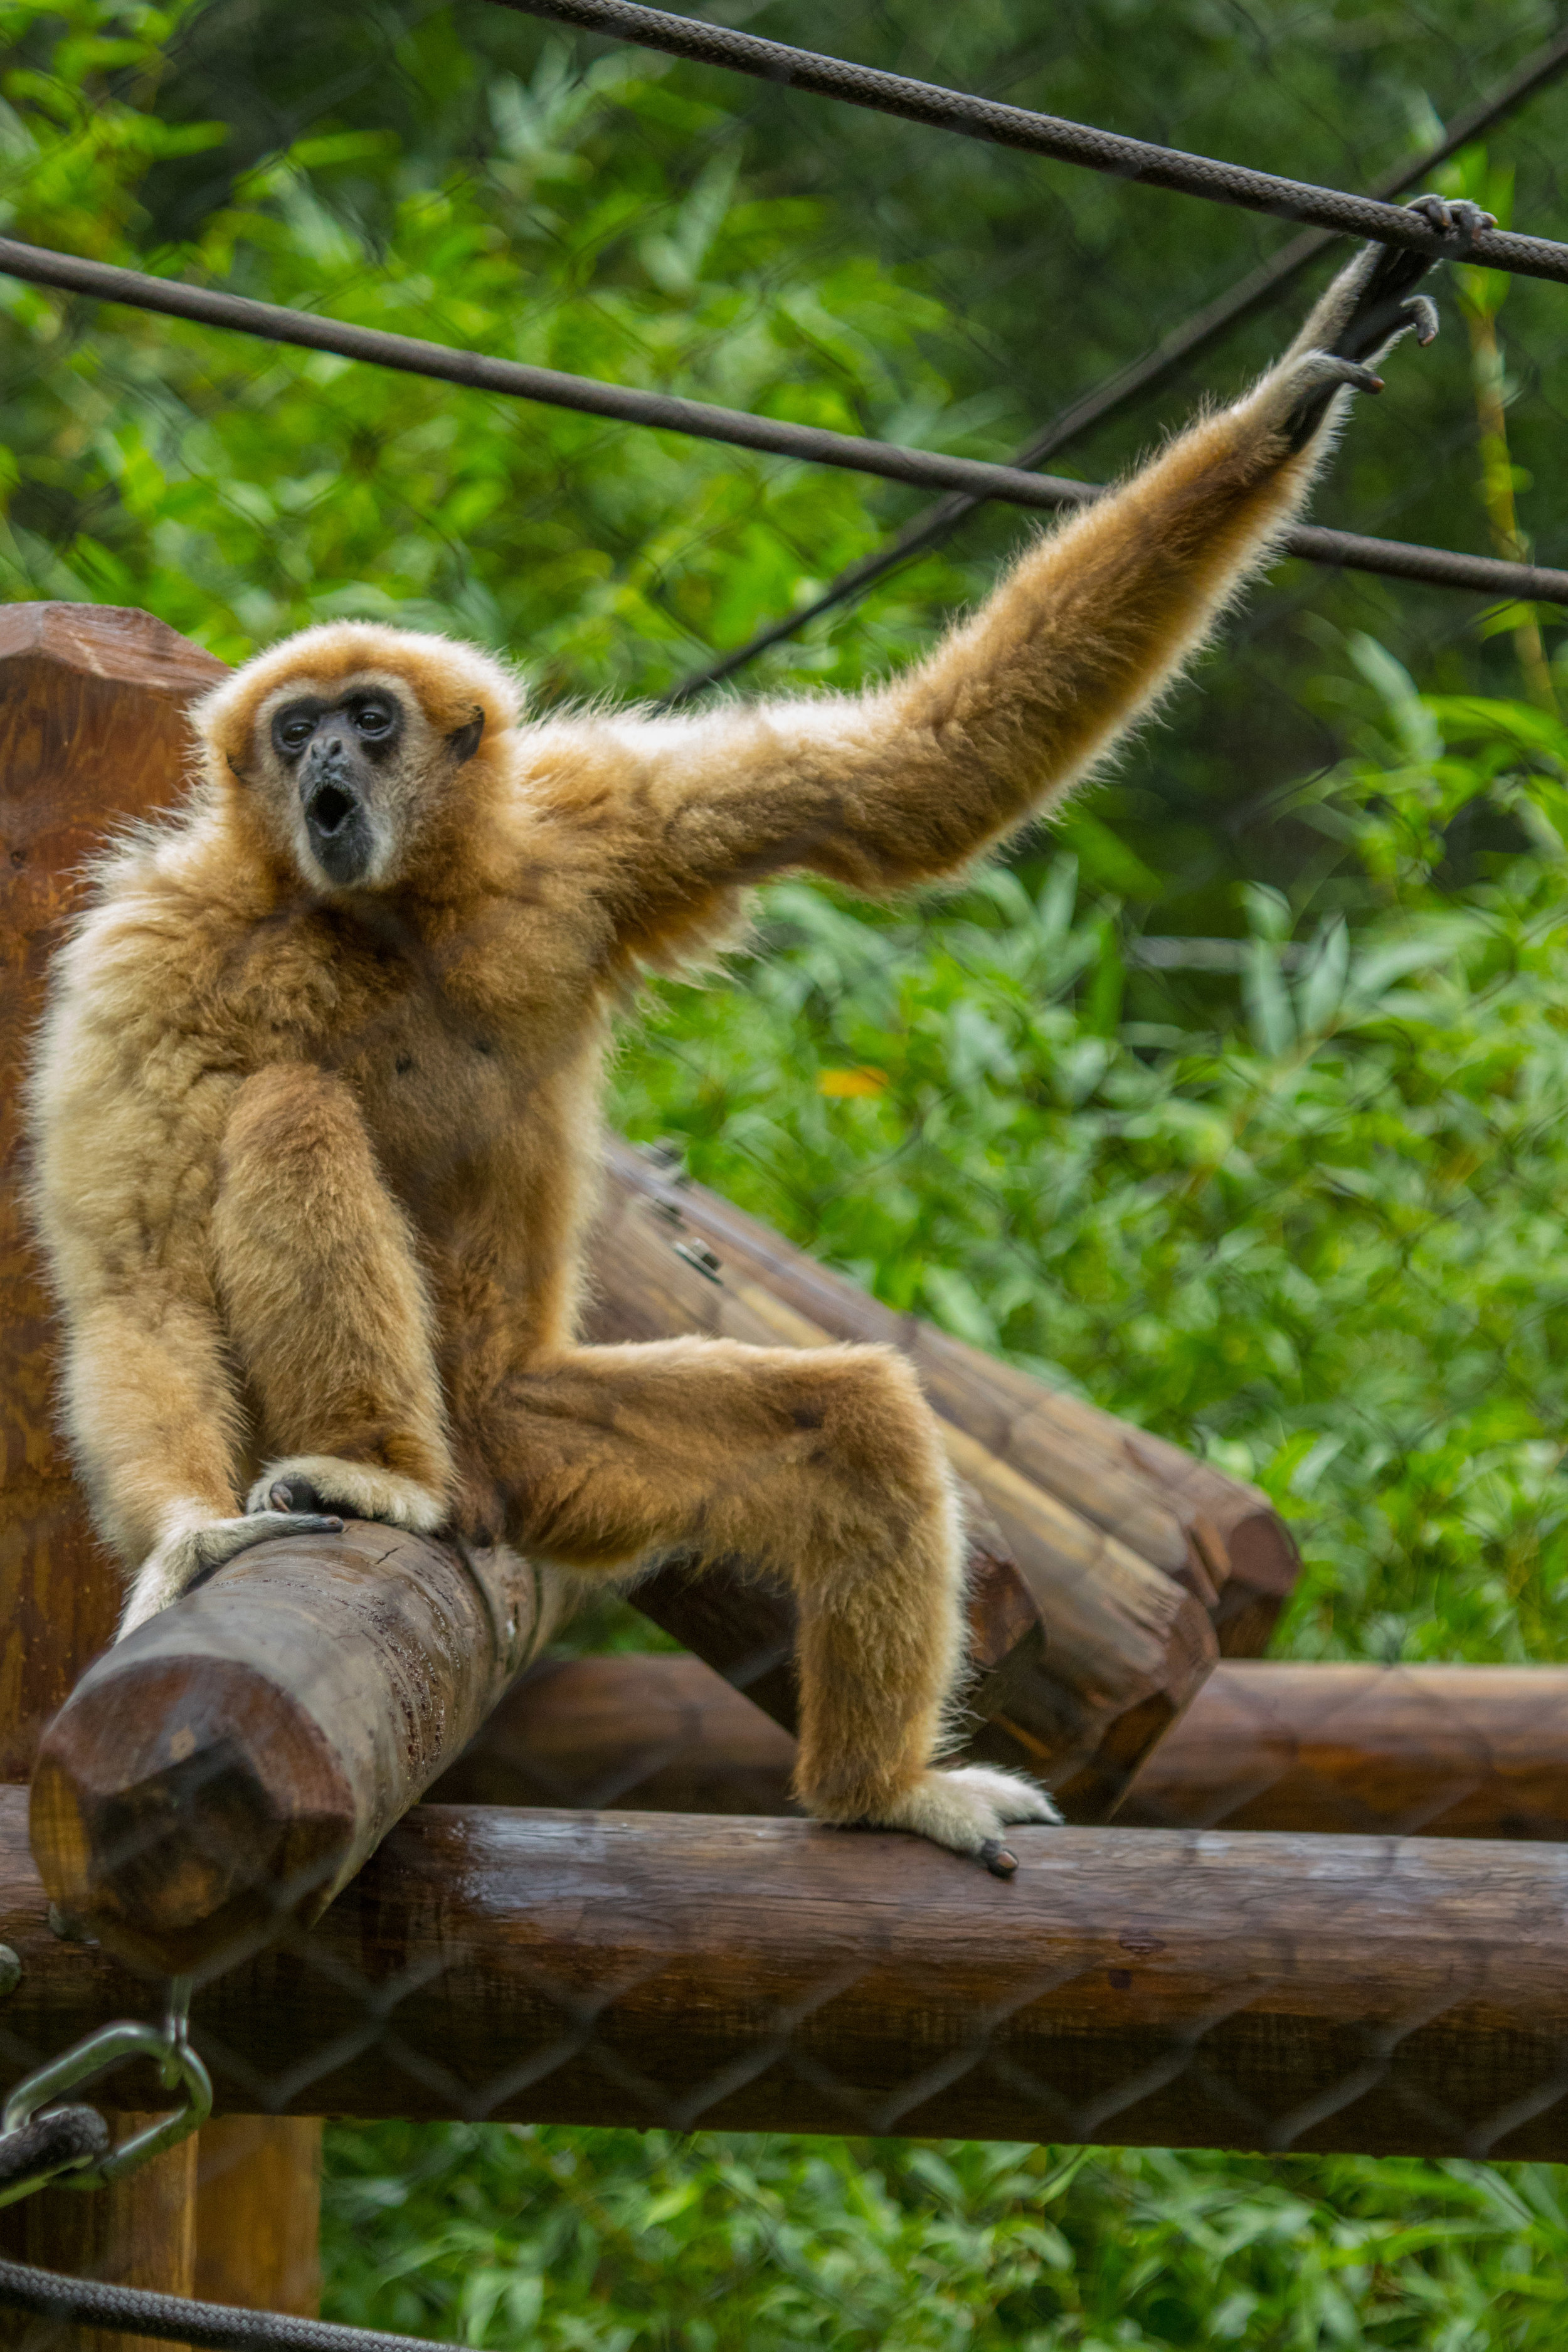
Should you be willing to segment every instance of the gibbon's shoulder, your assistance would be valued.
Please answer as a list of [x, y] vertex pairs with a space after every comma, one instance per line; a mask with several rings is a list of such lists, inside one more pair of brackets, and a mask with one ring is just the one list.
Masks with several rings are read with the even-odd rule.
[[195, 795], [168, 814], [125, 828], [83, 872], [80, 908], [54, 959], [50, 979], [51, 1002], [100, 1003], [122, 997], [126, 990], [155, 989], [179, 1001], [218, 942], [256, 919], [262, 908], [258, 877], [228, 865], [213, 812]]

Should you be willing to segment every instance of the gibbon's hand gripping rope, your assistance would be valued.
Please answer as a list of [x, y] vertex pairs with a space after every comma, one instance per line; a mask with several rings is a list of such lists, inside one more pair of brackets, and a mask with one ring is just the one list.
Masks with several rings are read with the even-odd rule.
[[[1079, 506], [1100, 496], [1098, 486], [808, 426], [498, 358], [369, 328], [0, 238], [0, 272], [38, 284], [475, 389], [935, 489], [952, 489], [1037, 510]], [[1385, 541], [1308, 526], [1296, 526], [1280, 539], [1282, 550], [1321, 563], [1476, 591], [1493, 599], [1568, 604], [1568, 572]]]
[[[1015, 454], [1012, 464], [1032, 469], [1169, 381], [1187, 362], [1216, 342], [1227, 331], [1267, 307], [1333, 243], [1332, 232], [1310, 227], [1166, 333], [1153, 347], [1073, 400]], [[844, 568], [817, 595], [760, 629], [742, 645], [679, 680], [658, 699], [656, 708], [672, 709], [737, 674], [775, 645], [791, 639], [825, 614], [854, 603], [885, 576], [949, 539], [986, 501], [955, 493], [925, 509], [870, 554]], [[1391, 199], [1419, 184], [1468, 144], [1498, 125], [1568, 68], [1568, 31], [1534, 51], [1492, 94], [1452, 118], [1440, 142], [1379, 179], [1369, 194], [1380, 200]]]
[[[1455, 246], [1405, 208], [1167, 148], [815, 53], [625, 0], [500, 0], [510, 8], [692, 60], [726, 67], [767, 80], [984, 141], [1160, 187], [1443, 257], [1453, 257]], [[1490, 228], [1476, 234], [1460, 257], [1502, 270], [1568, 284], [1568, 246]]]

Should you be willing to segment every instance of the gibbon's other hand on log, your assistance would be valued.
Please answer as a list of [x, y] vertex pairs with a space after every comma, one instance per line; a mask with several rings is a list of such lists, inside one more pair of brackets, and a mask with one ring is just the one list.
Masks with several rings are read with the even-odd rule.
[[[127, 1632], [249, 1545], [351, 1516], [516, 1548], [584, 1579], [624, 1579], [669, 1555], [742, 1559], [793, 1586], [799, 1619], [799, 1798], [823, 1821], [902, 1827], [1007, 1872], [1006, 1824], [1057, 1818], [1047, 1797], [1019, 1775], [937, 1765], [963, 1699], [962, 1543], [952, 1485], [932, 1415], [899, 1356], [876, 1346], [801, 1352], [695, 1339], [595, 1349], [576, 1339], [583, 1235], [594, 1203], [603, 1063], [612, 1022], [640, 974], [710, 952], [732, 933], [747, 886], [800, 868], [875, 893], [952, 875], [1063, 797], [1164, 689], [1304, 499], [1346, 387], [1376, 388], [1368, 363], [1406, 328], [1433, 331], [1420, 256], [1371, 247], [1341, 275], [1285, 359], [1235, 406], [1204, 416], [1123, 487], [1030, 544], [986, 604], [910, 672], [870, 690], [671, 716], [595, 710], [529, 723], [509, 675], [472, 647], [367, 623], [314, 627], [251, 661], [197, 707], [202, 772], [181, 809], [107, 856], [92, 906], [58, 957], [32, 1085], [37, 1212], [66, 1322], [68, 1422], [101, 1533], [128, 1570]], [[1423, 200], [1458, 243], [1476, 215]]]

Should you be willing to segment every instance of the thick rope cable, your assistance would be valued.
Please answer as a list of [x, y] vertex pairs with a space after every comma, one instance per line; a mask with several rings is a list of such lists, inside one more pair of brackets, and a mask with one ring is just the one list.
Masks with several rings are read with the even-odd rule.
[[[523, 13], [951, 131], [1152, 185], [1442, 257], [1453, 257], [1457, 244], [1405, 207], [1278, 176], [942, 88], [624, 0], [500, 0], [500, 4]], [[1464, 247], [1462, 258], [1502, 270], [1568, 284], [1568, 246], [1493, 228], [1477, 232]]]
[[[1265, 309], [1335, 241], [1331, 232], [1310, 228], [1167, 333], [1157, 344], [1072, 402], [1016, 453], [1010, 463], [1026, 469], [1038, 466], [1175, 376], [1184, 364], [1217, 342], [1227, 331]], [[955, 494], [915, 517], [880, 548], [846, 568], [809, 602], [763, 626], [741, 646], [683, 678], [658, 699], [660, 708], [674, 708], [740, 672], [772, 646], [789, 640], [826, 614], [857, 601], [882, 578], [949, 539], [985, 501]], [[1416, 185], [1473, 141], [1490, 131], [1568, 68], [1568, 30], [1531, 56], [1494, 93], [1456, 116], [1439, 142], [1376, 182], [1370, 194], [1392, 198]]]
[[[369, 328], [0, 238], [0, 271], [25, 280], [289, 345], [320, 351], [468, 388], [936, 489], [953, 489], [1038, 510], [1077, 507], [1102, 495], [1097, 486], [1004, 466], [837, 433], [521, 363]], [[1313, 562], [1476, 591], [1490, 598], [1568, 604], [1568, 572], [1299, 526], [1281, 535], [1280, 548]]]
[[52, 2321], [202, 2347], [200, 2352], [463, 2352], [463, 2347], [420, 2338], [257, 2310], [192, 2300], [174, 2295], [73, 2278], [0, 2258], [0, 2305]]

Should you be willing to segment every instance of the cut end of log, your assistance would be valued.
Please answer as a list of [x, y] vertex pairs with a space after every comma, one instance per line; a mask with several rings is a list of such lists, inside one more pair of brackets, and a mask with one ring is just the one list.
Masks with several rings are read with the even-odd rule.
[[110, 1652], [101, 1682], [89, 1675], [45, 1736], [32, 1783], [30, 1827], [34, 1853], [49, 1896], [63, 1914], [83, 1921], [129, 1964], [157, 1974], [190, 1974], [271, 1939], [290, 1918], [306, 1924], [317, 1916], [354, 1846], [355, 1793], [321, 1729], [253, 1666], [204, 1659], [199, 1675], [156, 1654], [142, 1659]]

